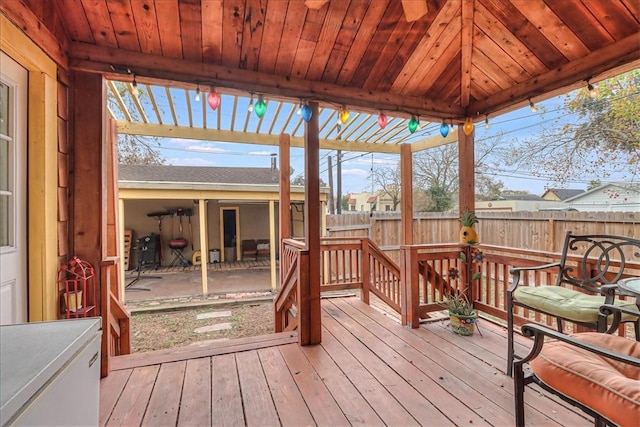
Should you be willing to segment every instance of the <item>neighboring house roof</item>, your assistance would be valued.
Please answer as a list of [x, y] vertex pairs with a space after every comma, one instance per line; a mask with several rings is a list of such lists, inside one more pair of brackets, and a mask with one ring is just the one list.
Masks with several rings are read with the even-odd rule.
[[[592, 195], [604, 192], [610, 192], [609, 197], [613, 199], [619, 198], [622, 203], [627, 200], [623, 200], [629, 196], [640, 197], [640, 183], [606, 183], [564, 201], [566, 202], [579, 203], [580, 199], [585, 199]], [[622, 193], [623, 197], [619, 197]]]
[[124, 165], [119, 165], [119, 180], [124, 181], [147, 182], [170, 182], [193, 183], [230, 184], [275, 184], [279, 182], [279, 173], [278, 169], [255, 167], [211, 167], [189, 166], [151, 165]]
[[367, 203], [372, 203], [376, 201], [377, 197], [378, 196], [371, 196], [367, 199]]
[[350, 198], [348, 204], [352, 204], [355, 205], [356, 203], [356, 198]]
[[535, 201], [544, 200], [539, 196], [532, 194], [503, 194], [498, 197], [498, 200], [526, 200]]
[[544, 198], [549, 193], [556, 195], [556, 197], [562, 201], [569, 199], [585, 192], [584, 190], [578, 189], [549, 189], [540, 197]]

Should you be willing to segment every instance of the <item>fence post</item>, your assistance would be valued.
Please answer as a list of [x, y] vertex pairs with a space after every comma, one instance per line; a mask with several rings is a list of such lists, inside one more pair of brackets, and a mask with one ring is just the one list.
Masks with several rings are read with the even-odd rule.
[[362, 238], [361, 240], [362, 250], [361, 248], [362, 264], [362, 301], [367, 304], [371, 303], [370, 302], [369, 293], [371, 276], [370, 275], [370, 263], [369, 238]]

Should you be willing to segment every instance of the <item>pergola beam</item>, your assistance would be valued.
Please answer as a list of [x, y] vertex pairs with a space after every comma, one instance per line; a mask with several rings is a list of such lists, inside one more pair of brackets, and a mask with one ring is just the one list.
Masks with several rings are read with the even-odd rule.
[[[147, 123], [121, 121], [117, 121], [117, 128], [118, 134], [125, 134], [169, 138], [177, 138], [210, 141], [230, 142], [274, 146], [278, 146], [280, 141], [280, 135], [238, 132], [234, 131], [181, 126], [163, 125]], [[364, 142], [338, 140], [320, 139], [320, 149], [396, 154], [400, 154], [400, 144], [375, 144]], [[451, 133], [446, 139], [439, 136], [433, 136], [410, 144], [412, 152], [420, 151], [424, 149], [450, 143], [457, 141]], [[304, 138], [290, 136], [291, 147], [304, 148]]]

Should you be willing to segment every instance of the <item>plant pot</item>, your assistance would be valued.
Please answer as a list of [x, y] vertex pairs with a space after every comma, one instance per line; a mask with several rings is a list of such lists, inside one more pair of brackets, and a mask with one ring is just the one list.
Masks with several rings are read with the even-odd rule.
[[469, 315], [468, 316], [455, 314], [449, 312], [450, 322], [453, 332], [460, 335], [469, 336], [473, 335], [475, 328], [475, 324], [477, 320], [477, 314]]

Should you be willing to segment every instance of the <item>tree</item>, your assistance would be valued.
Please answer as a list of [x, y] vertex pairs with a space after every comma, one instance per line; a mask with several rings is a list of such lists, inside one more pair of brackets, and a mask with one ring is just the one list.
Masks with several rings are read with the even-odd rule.
[[390, 197], [393, 205], [393, 211], [397, 211], [397, 207], [400, 202], [401, 179], [400, 172], [400, 165], [393, 167], [379, 167], [372, 169], [371, 175], [376, 186], [381, 189], [382, 193]]
[[[158, 138], [138, 135], [124, 134], [118, 134], [118, 160], [120, 164], [162, 164], [166, 161], [158, 149], [160, 145]], [[127, 109], [134, 118], [139, 118], [139, 113], [135, 104], [131, 96], [126, 96], [129, 92], [126, 83], [120, 82], [114, 82], [119, 97], [125, 105]], [[108, 102], [109, 110], [116, 111], [120, 108], [116, 96], [109, 91]], [[144, 88], [139, 88], [138, 98], [143, 98], [148, 96]]]
[[599, 96], [592, 98], [586, 88], [568, 94], [564, 101], [564, 107], [571, 115], [564, 115], [533, 138], [516, 141], [516, 145], [509, 157], [509, 165], [538, 176], [547, 176], [552, 181], [562, 184], [573, 176], [593, 175], [606, 178], [616, 173], [618, 177], [623, 176], [625, 180], [631, 180], [639, 173], [640, 157], [640, 70], [633, 71], [598, 83]]
[[341, 201], [340, 200], [342, 211], [344, 212], [348, 212], [349, 210], [349, 196], [347, 195], [343, 195]]
[[[305, 178], [301, 173], [291, 180], [291, 185], [304, 186], [305, 184]], [[327, 187], [327, 184], [321, 179], [319, 179], [319, 183], [320, 187]]]

